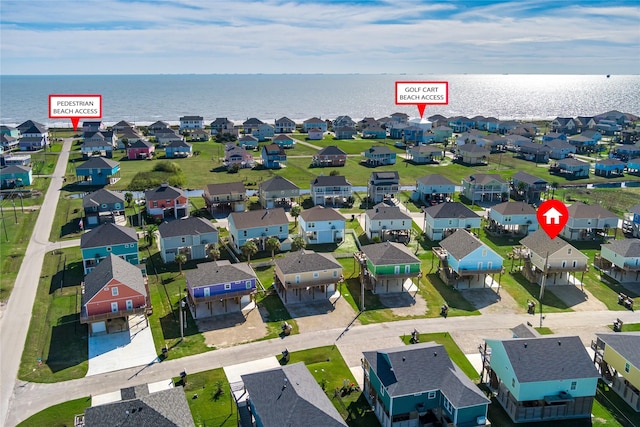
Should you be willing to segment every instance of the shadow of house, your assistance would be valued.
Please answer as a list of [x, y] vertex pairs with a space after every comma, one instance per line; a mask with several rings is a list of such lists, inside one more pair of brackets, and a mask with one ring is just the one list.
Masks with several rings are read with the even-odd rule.
[[78, 314], [69, 314], [58, 319], [58, 324], [52, 327], [46, 363], [50, 370], [54, 373], [76, 366], [88, 360], [88, 342], [87, 338], [88, 332], [86, 325], [79, 324], [78, 319]]

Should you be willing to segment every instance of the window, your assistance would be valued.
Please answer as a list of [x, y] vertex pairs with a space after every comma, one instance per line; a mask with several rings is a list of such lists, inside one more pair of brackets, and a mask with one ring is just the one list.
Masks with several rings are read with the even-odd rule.
[[295, 278], [295, 283], [298, 283], [299, 284], [301, 280], [300, 275], [296, 275]]
[[336, 270], [333, 271], [333, 275], [334, 279], [336, 277], [338, 277], [338, 271]]
[[114, 297], [119, 295], [118, 287], [112, 287], [111, 289], [112, 293], [112, 297], [113, 295]]
[[575, 260], [573, 260], [572, 265], [574, 268], [577, 266], [577, 261]]
[[167, 205], [171, 204], [171, 200], [170, 199], [166, 199], [166, 203]]
[[570, 389], [572, 390], [576, 390], [577, 385], [577, 381], [572, 381], [571, 384]]
[[111, 252], [112, 248], [109, 246], [105, 249], [109, 252]]
[[394, 266], [394, 274], [400, 274], [400, 266]]
[[629, 373], [630, 371], [630, 363], [625, 363], [625, 367], [624, 369], [626, 373]]
[[231, 290], [231, 284], [229, 283], [225, 283], [224, 285], [224, 289], [227, 290]]
[[283, 232], [283, 228], [281, 225], [279, 228], [279, 232], [282, 233]]
[[446, 411], [447, 410], [450, 414], [453, 413], [453, 408], [449, 400], [445, 397], [443, 398], [444, 400], [443, 405]]
[[428, 399], [435, 399], [436, 397], [436, 391], [432, 391], [428, 392]]
[[380, 395], [383, 396], [385, 395], [385, 390], [383, 385], [381, 385], [380, 388]]
[[250, 289], [254, 286], [252, 286], [252, 282], [250, 280], [246, 280], [248, 281], [245, 281], [245, 285], [246, 289]]
[[153, 204], [153, 208], [157, 208], [158, 207], [158, 203], [157, 201], [153, 201], [152, 206]]
[[565, 260], [563, 260], [561, 265], [563, 269], [564, 268], [565, 268], [567, 264], [567, 261]]
[[247, 237], [247, 231], [245, 230], [243, 230], [243, 237]]
[[411, 266], [409, 265], [405, 265], [404, 269], [404, 273], [407, 274], [409, 274], [411, 271]]
[[487, 255], [487, 249], [483, 249], [482, 252], [482, 257], [486, 257]]
[[182, 243], [185, 243], [186, 242], [186, 238], [184, 237], [182, 237], [181, 240]]
[[204, 297], [210, 297], [210, 289], [209, 287], [206, 287], [203, 289], [203, 293]]
[[315, 278], [319, 278], [319, 272], [313, 272], [313, 277]]
[[566, 252], [570, 255], [572, 252], [572, 248], [568, 248], [568, 252]]
[[515, 387], [515, 378], [512, 378], [512, 387]]

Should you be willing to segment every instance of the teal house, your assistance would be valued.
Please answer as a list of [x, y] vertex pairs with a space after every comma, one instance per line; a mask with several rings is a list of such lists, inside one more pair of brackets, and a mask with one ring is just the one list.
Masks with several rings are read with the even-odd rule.
[[403, 243], [387, 242], [362, 246], [362, 252], [355, 254], [356, 258], [360, 263], [360, 277], [363, 284], [367, 289], [371, 290], [374, 294], [404, 292], [407, 286], [411, 286], [411, 279], [421, 275], [420, 266], [420, 261]]
[[121, 226], [111, 223], [105, 223], [82, 235], [80, 245], [83, 262], [83, 269], [85, 275], [89, 273], [97, 266], [99, 262], [106, 258], [111, 254], [115, 255], [134, 265], [139, 264], [138, 245], [138, 238], [136, 230], [132, 228]]
[[100, 185], [102, 186], [115, 183], [120, 179], [120, 164], [116, 161], [102, 157], [91, 157], [91, 158], [76, 168], [76, 176], [79, 182], [79, 183], [96, 186]]
[[485, 425], [487, 421], [487, 412], [490, 401], [450, 358], [443, 345], [430, 342], [382, 350], [363, 352], [364, 388], [363, 394], [373, 409], [376, 416], [382, 427], [415, 427], [431, 425], [466, 427]]
[[13, 165], [0, 169], [0, 179], [2, 188], [11, 188], [28, 186], [32, 184], [33, 182], [32, 168], [29, 166]]
[[446, 283], [459, 288], [465, 284], [468, 288], [477, 287], [484, 287], [487, 283], [487, 276], [491, 276], [491, 284], [493, 284], [493, 277], [494, 273], [502, 274], [503, 258], [473, 235], [464, 229], [459, 229], [440, 242], [440, 248], [434, 248], [434, 252], [439, 259], [439, 270], [441, 279]]
[[622, 176], [626, 166], [625, 162], [618, 159], [610, 158], [600, 160], [595, 163], [595, 175], [599, 176], [610, 177], [615, 177]]
[[488, 386], [497, 392], [497, 400], [515, 423], [590, 418], [599, 375], [592, 360], [579, 336], [546, 336], [536, 337], [504, 339], [484, 339], [491, 351], [484, 354], [484, 365], [488, 378]]
[[635, 158], [631, 159], [627, 162], [627, 169], [628, 173], [636, 174], [640, 174], [640, 157]]

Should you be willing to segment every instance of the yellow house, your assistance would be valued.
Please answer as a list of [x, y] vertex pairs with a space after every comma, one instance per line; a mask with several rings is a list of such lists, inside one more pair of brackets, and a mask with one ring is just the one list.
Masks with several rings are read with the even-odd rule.
[[329, 300], [336, 291], [336, 285], [342, 278], [342, 265], [329, 253], [319, 253], [309, 250], [301, 250], [288, 253], [285, 257], [276, 259], [274, 275], [274, 286], [284, 303]]
[[595, 361], [600, 364], [601, 372], [604, 377], [612, 382], [612, 387], [635, 411], [640, 412], [640, 332], [630, 332], [626, 333], [619, 333], [597, 334], [597, 340], [595, 344], [595, 348], [596, 352]]

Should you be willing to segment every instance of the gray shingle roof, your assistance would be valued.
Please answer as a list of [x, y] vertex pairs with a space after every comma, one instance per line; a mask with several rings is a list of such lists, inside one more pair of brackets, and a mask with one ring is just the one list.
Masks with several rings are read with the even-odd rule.
[[640, 239], [632, 238], [628, 238], [630, 239], [612, 240], [608, 243], [602, 245], [603, 249], [605, 246], [615, 253], [620, 255], [624, 257], [640, 257]]
[[507, 183], [499, 174], [473, 174], [463, 180], [473, 183], [477, 185], [484, 185], [489, 183], [494, 180], [500, 183]]
[[571, 205], [567, 207], [571, 219], [572, 218], [617, 218], [617, 215], [609, 211], [598, 205], [587, 205], [580, 202], [576, 202]]
[[428, 207], [424, 211], [427, 215], [433, 218], [480, 218], [476, 213], [460, 202], [447, 202]]
[[490, 151], [487, 149], [479, 146], [475, 144], [465, 144], [457, 148], [459, 151], [465, 153], [463, 152], [472, 153], [483, 153], [483, 152], [487, 153]]
[[587, 162], [582, 161], [572, 157], [569, 157], [564, 159], [558, 160], [558, 164], [569, 166], [589, 166], [589, 163]]
[[182, 140], [175, 140], [168, 144], [167, 147], [174, 148], [191, 148], [192, 146], [193, 145], [189, 143]]
[[475, 250], [485, 245], [478, 239], [467, 231], [459, 228], [457, 231], [440, 242], [440, 246], [443, 248], [456, 259], [459, 260], [468, 255]]
[[206, 233], [217, 232], [217, 228], [209, 221], [203, 218], [197, 217], [190, 217], [183, 219], [179, 219], [167, 222], [164, 222], [157, 227], [161, 238], [174, 237], [192, 235], [197, 235]]
[[95, 206], [99, 206], [103, 204], [108, 204], [121, 203], [124, 208], [125, 199], [124, 194], [115, 192], [105, 189], [101, 189], [84, 196], [82, 200], [82, 204], [83, 208]]
[[27, 173], [32, 170], [30, 166], [15, 165], [11, 165], [0, 169], [0, 175], [19, 174], [23, 173]]
[[121, 226], [111, 223], [105, 223], [92, 230], [83, 234], [81, 237], [81, 243], [80, 245], [81, 249], [129, 243], [138, 243], [138, 237], [135, 229]]
[[189, 270], [185, 271], [186, 282], [192, 287], [198, 287], [216, 284], [220, 284], [246, 280], [255, 279], [256, 277], [255, 273], [251, 267], [245, 263], [231, 264], [229, 261], [222, 260], [198, 264], [196, 269]]
[[154, 146], [154, 144], [150, 142], [141, 139], [136, 141], [135, 141], [129, 145], [129, 148], [150, 148]]
[[[133, 426], [140, 427], [191, 427], [195, 426], [182, 386], [152, 393], [141, 392], [140, 387], [135, 387], [135, 392], [125, 389], [121, 390], [122, 401], [114, 402], [85, 409], [85, 427], [93, 427]], [[132, 398], [124, 400], [127, 396]]]
[[265, 371], [243, 375], [241, 377], [253, 405], [264, 426], [292, 427], [303, 426], [334, 427], [347, 425], [326, 395], [303, 363], [296, 363]]
[[345, 152], [338, 147], [336, 146], [327, 146], [317, 152], [317, 155], [321, 155], [325, 156], [332, 155], [342, 155], [346, 156], [346, 152]]
[[627, 332], [625, 333], [601, 333], [595, 335], [599, 338], [609, 347], [610, 347], [627, 360], [627, 361], [638, 369], [640, 369], [640, 332]]
[[419, 178], [417, 181], [424, 185], [448, 185], [455, 186], [455, 184], [447, 178], [439, 174], [433, 174], [425, 176]]
[[242, 212], [233, 212], [228, 216], [229, 220], [233, 222], [237, 230], [278, 225], [288, 226], [288, 219], [283, 208], [273, 208], [275, 209], [263, 210], [258, 210]]
[[412, 220], [411, 216], [401, 211], [400, 207], [391, 206], [381, 203], [366, 211], [366, 215], [372, 220], [408, 220], [410, 225]]
[[639, 204], [632, 206], [629, 210], [630, 213], [640, 214], [640, 204]]
[[398, 182], [399, 180], [399, 173], [396, 171], [383, 171], [379, 172], [372, 172], [370, 177], [370, 181], [381, 181], [379, 180]]
[[114, 167], [119, 165], [119, 163], [110, 159], [105, 158], [101, 157], [91, 157], [90, 159], [78, 166], [77, 166], [76, 170], [81, 169], [113, 169]]
[[351, 183], [347, 181], [345, 176], [338, 175], [330, 176], [320, 175], [315, 178], [311, 181], [311, 185], [323, 187], [324, 186], [351, 186]]
[[299, 187], [292, 182], [281, 176], [277, 175], [272, 178], [259, 184], [260, 191], [271, 191], [294, 190], [299, 189]]
[[110, 253], [109, 256], [102, 260], [98, 264], [84, 279], [84, 287], [82, 297], [82, 302], [83, 306], [88, 302], [107, 285], [110, 280], [114, 279], [141, 294], [147, 297], [147, 294], [141, 270], [136, 266]]
[[272, 140], [273, 142], [278, 141], [293, 141], [295, 140], [291, 137], [285, 134], [279, 134], [272, 138]]
[[342, 268], [341, 264], [337, 262], [331, 254], [325, 253], [318, 253], [308, 250], [301, 250], [299, 251], [287, 253], [284, 258], [278, 258], [275, 262], [276, 264], [284, 274], [290, 274], [312, 272], [331, 269]]
[[[553, 336], [549, 337], [529, 338], [520, 338], [501, 340], [495, 340], [502, 343], [513, 369], [519, 383], [565, 380], [588, 378], [598, 378], [599, 374], [579, 337], [575, 336], [563, 337]], [[494, 340], [487, 340], [488, 343]]]
[[604, 165], [619, 166], [623, 166], [627, 163], [620, 161], [622, 160], [611, 158], [607, 158], [609, 159], [604, 159], [596, 162], [596, 165]]
[[390, 147], [384, 146], [373, 146], [368, 149], [369, 154], [370, 153], [375, 154], [390, 154], [394, 153], [393, 151], [388, 148]]
[[520, 244], [525, 246], [535, 253], [542, 256], [546, 256], [546, 254], [552, 255], [567, 246], [574, 247], [561, 238], [557, 238], [551, 239], [546, 232], [540, 229], [520, 240]]
[[344, 216], [337, 211], [331, 208], [326, 208], [322, 206], [315, 206], [312, 208], [308, 209], [301, 212], [300, 217], [304, 219], [305, 222], [314, 221], [344, 220]]
[[536, 210], [530, 205], [523, 202], [505, 202], [494, 206], [491, 209], [503, 215], [536, 215]]
[[[223, 195], [240, 193], [241, 194], [246, 194], [246, 188], [243, 182], [231, 182], [227, 183], [207, 184], [206, 186], [206, 190], [211, 196], [218, 195]], [[238, 147], [233, 147], [241, 150], [243, 150]]]
[[362, 251], [365, 255], [376, 266], [386, 265], [411, 264], [420, 263], [420, 260], [412, 254], [410, 250], [404, 245], [394, 242], [382, 242], [384, 243], [372, 244], [363, 246]]
[[181, 196], [185, 196], [184, 192], [180, 189], [167, 185], [163, 184], [155, 189], [145, 191], [145, 198], [147, 202], [154, 200], [158, 200], [175, 199]]
[[249, 118], [243, 122], [243, 125], [247, 126], [248, 125], [254, 125], [252, 126], [263, 124], [265, 123], [255, 117], [251, 118]]
[[490, 402], [473, 382], [452, 362], [444, 346], [431, 342], [382, 350], [363, 352], [364, 357], [385, 386], [390, 396], [401, 396], [432, 391], [440, 390], [456, 408], [486, 404]]
[[532, 185], [536, 184], [547, 183], [547, 181], [541, 178], [540, 178], [521, 171], [513, 175], [511, 179], [524, 182], [527, 184]]

